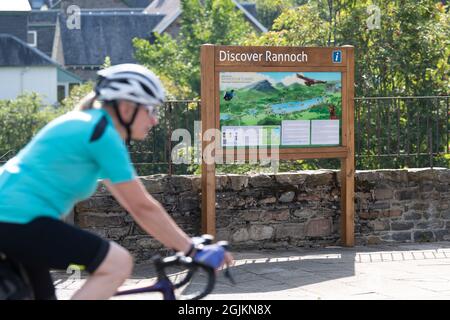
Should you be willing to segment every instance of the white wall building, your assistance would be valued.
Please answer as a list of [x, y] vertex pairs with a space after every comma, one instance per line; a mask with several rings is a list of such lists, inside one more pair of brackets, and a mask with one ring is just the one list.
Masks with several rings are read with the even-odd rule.
[[14, 99], [18, 96], [25, 93], [38, 92], [42, 97], [45, 104], [55, 104], [57, 101], [57, 66], [19, 66], [17, 67], [0, 67], [0, 99]]
[[17, 37], [7, 34], [0, 34], [0, 99], [14, 99], [19, 95], [27, 93], [35, 92], [41, 95], [45, 104], [55, 104], [63, 98], [68, 95], [70, 85], [81, 83], [81, 79], [68, 72], [47, 56], [38, 50], [31, 47]]

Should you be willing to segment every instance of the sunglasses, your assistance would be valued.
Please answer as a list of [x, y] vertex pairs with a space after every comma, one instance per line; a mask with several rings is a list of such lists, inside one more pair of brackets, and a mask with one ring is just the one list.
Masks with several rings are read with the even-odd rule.
[[149, 117], [158, 118], [159, 118], [159, 107], [157, 106], [152, 106], [148, 105], [150, 106], [144, 106], [147, 112]]

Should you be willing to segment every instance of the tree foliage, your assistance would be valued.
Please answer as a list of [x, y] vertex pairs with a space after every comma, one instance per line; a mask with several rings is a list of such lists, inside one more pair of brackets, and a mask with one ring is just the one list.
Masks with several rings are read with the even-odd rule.
[[33, 93], [22, 95], [13, 100], [0, 100], [0, 161], [4, 161], [13, 156], [30, 141], [35, 134], [50, 121], [68, 110], [62, 107], [44, 106], [39, 95]]
[[274, 21], [273, 30], [261, 36], [256, 36], [246, 41], [247, 45], [329, 46], [351, 45], [355, 46], [356, 78], [356, 96], [413, 95], [449, 94], [450, 52], [450, 19], [444, 8], [432, 0], [403, 0], [379, 2], [377, 5], [380, 11], [380, 25], [371, 26], [371, 20], [376, 13], [369, 10], [374, 2], [367, 0], [319, 0], [294, 8], [287, 9]]
[[136, 49], [135, 55], [137, 60], [154, 71], [161, 77], [169, 92], [169, 97], [181, 99], [198, 97], [200, 90], [200, 46], [205, 43], [228, 45], [239, 45], [253, 32], [250, 26], [245, 20], [241, 11], [235, 9], [234, 3], [230, 0], [181, 0], [182, 8], [179, 37], [175, 39], [168, 34], [156, 35], [154, 44], [144, 39], [134, 39], [133, 43]]
[[[450, 22], [447, 8], [433, 0], [399, 0], [395, 1], [343, 0], [317, 0], [295, 8], [286, 8], [279, 17], [275, 20], [271, 32], [248, 39], [244, 44], [251, 45], [311, 46], [330, 46], [353, 45], [355, 49], [355, 96], [426, 96], [450, 94]], [[358, 159], [357, 163], [360, 168], [382, 168], [412, 166], [430, 166], [429, 152], [442, 151], [447, 136], [444, 100], [412, 99], [410, 100], [386, 100], [381, 103], [376, 101], [357, 101], [356, 118], [361, 125], [360, 129], [355, 127], [356, 142], [360, 152], [366, 157]], [[405, 154], [424, 154], [411, 161], [413, 157], [378, 157], [377, 154], [396, 153]], [[434, 165], [448, 166], [448, 161], [442, 157], [434, 157]]]

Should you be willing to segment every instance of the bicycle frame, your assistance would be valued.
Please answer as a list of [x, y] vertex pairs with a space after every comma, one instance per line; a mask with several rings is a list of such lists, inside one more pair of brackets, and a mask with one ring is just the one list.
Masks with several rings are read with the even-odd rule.
[[121, 291], [116, 293], [115, 296], [129, 295], [134, 294], [147, 293], [154, 292], [158, 292], [162, 293], [163, 297], [163, 300], [176, 300], [175, 293], [175, 288], [171, 281], [167, 278], [162, 278], [164, 279], [159, 279], [156, 283], [152, 285], [147, 287], [127, 290]]
[[[187, 300], [194, 300], [201, 299], [212, 291], [214, 287], [216, 279], [215, 273], [213, 269], [195, 262], [190, 258], [179, 253], [177, 254], [163, 259], [158, 255], [152, 259], [157, 271], [157, 281], [152, 285], [146, 287], [126, 290], [117, 292], [114, 296], [119, 296], [144, 293], [159, 292], [163, 295], [163, 300], [176, 300], [175, 290], [185, 285], [190, 281], [197, 270], [200, 269], [204, 270], [208, 274], [208, 279], [205, 287], [203, 291], [197, 294], [191, 295], [193, 296]], [[182, 279], [176, 283], [171, 282], [166, 273], [165, 268], [173, 266], [183, 267], [188, 271]]]

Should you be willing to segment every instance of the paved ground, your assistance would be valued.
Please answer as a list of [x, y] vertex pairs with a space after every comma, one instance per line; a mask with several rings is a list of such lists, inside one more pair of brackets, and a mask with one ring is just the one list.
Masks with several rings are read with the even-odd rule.
[[[269, 300], [282, 299], [306, 300], [331, 299], [450, 299], [450, 242], [440, 242], [438, 243], [389, 245], [347, 248], [334, 247], [315, 249], [298, 249], [286, 251], [274, 250], [234, 252], [236, 260], [232, 271], [238, 285], [232, 286], [220, 273], [215, 290], [206, 299], [214, 299], [230, 300], [265, 299]], [[58, 299], [68, 299], [83, 282], [84, 273], [80, 281], [76, 276], [55, 271], [53, 275], [57, 288]], [[144, 286], [154, 281], [154, 270], [151, 264], [141, 264], [135, 267], [133, 277], [126, 282], [123, 288], [128, 288]], [[161, 299], [159, 295], [151, 294], [129, 296], [121, 299]], [[184, 292], [195, 289], [195, 284], [186, 288]]]

